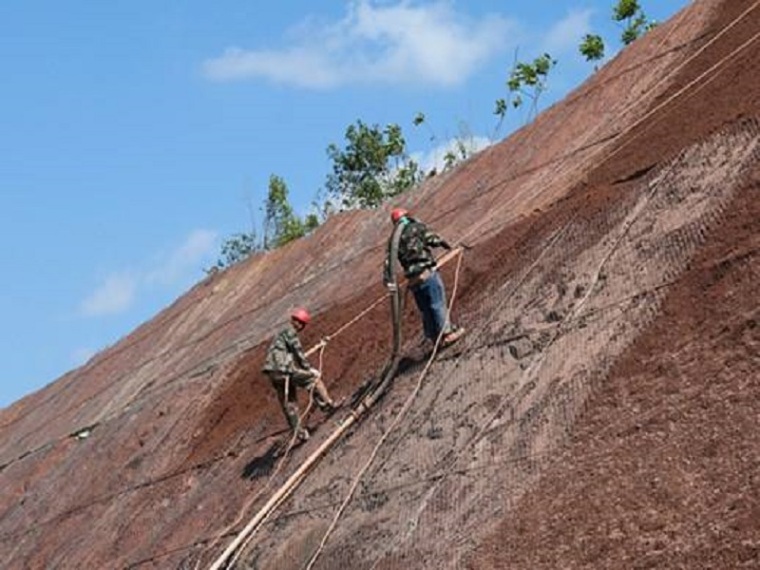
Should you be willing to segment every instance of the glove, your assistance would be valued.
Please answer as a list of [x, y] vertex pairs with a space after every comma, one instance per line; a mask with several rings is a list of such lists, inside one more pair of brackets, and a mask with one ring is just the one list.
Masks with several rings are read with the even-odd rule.
[[442, 242], [441, 240], [440, 246], [446, 250], [449, 251], [453, 248], [452, 247], [447, 241], [443, 240]]
[[313, 375], [317, 378], [321, 377], [321, 373], [317, 368], [313, 368], [313, 366], [310, 370]]
[[394, 282], [389, 282], [391, 283], [386, 283], [386, 287], [389, 292], [394, 293], [398, 290], [398, 285]]

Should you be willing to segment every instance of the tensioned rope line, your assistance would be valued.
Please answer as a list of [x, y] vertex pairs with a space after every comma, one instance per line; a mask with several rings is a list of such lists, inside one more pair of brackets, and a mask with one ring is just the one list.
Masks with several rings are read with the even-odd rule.
[[[682, 68], [713, 43], [720, 37], [745, 17], [760, 4], [760, 0], [757, 0], [754, 4], [729, 24], [696, 52], [685, 61], [676, 69], [674, 73], [678, 72]], [[261, 307], [254, 307], [254, 308], [240, 315], [237, 315], [213, 328], [205, 334], [196, 339], [193, 339], [178, 348], [183, 348], [194, 345], [210, 334], [212, 334], [218, 330], [239, 319], [243, 314], [247, 314], [256, 310]], [[142, 363], [138, 365], [137, 369], [141, 368], [154, 360], [170, 355], [177, 350], [176, 348], [164, 351]], [[506, 180], [499, 180], [486, 189], [482, 194], [487, 193], [501, 185]], [[12, 421], [2, 425], [0, 428], [9, 425], [18, 421], [27, 415], [28, 413], [22, 416], [16, 417]], [[668, 101], [679, 94], [676, 94], [658, 106], [660, 107], [666, 104]], [[334, 268], [331, 266], [322, 273], [328, 273]], [[657, 85], [666, 79], [662, 78], [656, 85]], [[116, 353], [110, 355], [106, 358], [112, 358]], [[121, 350], [127, 350], [128, 345]], [[224, 352], [227, 349], [223, 349], [220, 353]], [[30, 412], [37, 408], [35, 406]], [[102, 364], [99, 361], [96, 365]], [[239, 341], [232, 344], [238, 344]], [[618, 136], [623, 133], [618, 133]], [[129, 372], [133, 373], [134, 371]]]
[[[388, 428], [379, 440], [365, 463], [356, 475], [344, 499], [322, 539], [320, 544], [307, 565], [306, 570], [311, 570], [319, 557], [345, 509], [353, 497], [355, 491], [364, 475], [375, 460], [380, 449], [410, 408], [421, 389], [424, 380], [437, 355], [444, 332], [442, 329], [438, 335], [431, 354], [419, 376], [415, 386], [399, 412], [395, 417]], [[451, 297], [446, 314], [446, 322], [450, 322], [451, 311], [455, 301], [457, 292], [462, 257], [461, 250], [457, 260]]]
[[[227, 561], [252, 539], [252, 537], [277, 508], [291, 495], [321, 458], [342, 436], [345, 432], [367, 412], [384, 392], [395, 375], [400, 358], [401, 328], [401, 298], [397, 286], [391, 298], [391, 306], [393, 318], [393, 347], [388, 361], [377, 383], [373, 385], [370, 393], [364, 396], [351, 413], [317, 450], [313, 452], [267, 502], [240, 532], [211, 566], [209, 570], [218, 570], [227, 565]], [[391, 240], [390, 258], [394, 260], [400, 237], [401, 226], [397, 226]], [[462, 252], [461, 248], [457, 248], [443, 256], [437, 263], [438, 268]], [[396, 284], [395, 263], [391, 263], [390, 268], [392, 281]]]
[[[238, 315], [212, 328], [212, 329], [180, 346], [180, 349], [194, 345], [206, 338], [211, 334], [235, 321], [240, 319], [244, 315], [254, 311], [261, 307], [254, 307], [254, 308]], [[186, 375], [191, 374], [205, 362], [213, 362], [218, 356], [230, 350], [230, 346], [234, 349], [243, 344], [248, 339], [244, 338], [236, 341], [205, 360], [197, 363], [186, 371], [176, 375], [174, 379], [179, 379]], [[176, 348], [171, 350], [167, 350], [152, 357], [137, 366], [138, 370], [157, 359], [170, 355], [176, 351]], [[677, 70], [678, 71], [699, 53], [705, 49], [713, 42], [724, 33], [724, 30], [713, 38], [693, 56], [686, 60]], [[733, 22], [725, 28], [729, 29], [744, 17], [760, 3], [756, 2], [753, 6], [746, 11]], [[22, 416], [16, 417], [10, 422], [0, 427], [4, 427], [18, 421], [33, 411], [37, 406]], [[496, 182], [489, 188], [480, 195], [485, 194], [498, 187], [505, 181], [501, 180]], [[120, 412], [115, 412], [113, 416], [109, 416], [100, 421], [107, 421], [113, 417], [117, 417]], [[465, 236], [471, 235], [476, 228], [474, 227]], [[126, 376], [134, 373], [134, 368], [133, 370], [121, 376]], [[90, 400], [101, 392], [91, 395]], [[115, 352], [113, 356], [110, 355], [106, 358], [111, 358], [117, 354]], [[45, 400], [38, 405], [42, 405], [48, 400]], [[120, 350], [125, 350], [130, 347], [127, 346]], [[328, 268], [324, 271], [327, 272], [332, 268]], [[171, 378], [167, 383], [174, 381]], [[100, 365], [101, 361], [94, 364]]]
[[[256, 306], [249, 310], [236, 315], [229, 319], [215, 326], [197, 337], [190, 340], [184, 344], [161, 352], [138, 364], [136, 368], [121, 376], [126, 376], [158, 359], [169, 356], [177, 351], [175, 350], [191, 346], [200, 342], [210, 335], [236, 321], [246, 314], [254, 312], [263, 306]], [[122, 347], [116, 347], [107, 355], [102, 359], [92, 364], [92, 367], [99, 366], [136, 344], [145, 340], [141, 338], [126, 344]], [[26, 414], [16, 417], [10, 422], [4, 424], [0, 427], [4, 427], [18, 421], [27, 415], [37, 407], [44, 404], [48, 400], [44, 400], [33, 408]], [[201, 361], [192, 368], [180, 374], [176, 375], [179, 378], [195, 370], [195, 368], [202, 366], [204, 361]], [[171, 318], [168, 314], [164, 320], [174, 321], [182, 315], [178, 314]], [[232, 344], [237, 345], [247, 340], [243, 338]], [[322, 273], [329, 273], [334, 267], [330, 266]], [[226, 347], [219, 351], [219, 355], [230, 349]], [[212, 360], [217, 355], [214, 355], [206, 360]], [[504, 181], [499, 181], [494, 185], [497, 186]], [[349, 259], [349, 261], [360, 255], [358, 254]], [[297, 284], [294, 288], [298, 288]]]
[[[245, 502], [244, 506], [240, 510], [236, 518], [216, 535], [210, 545], [205, 548], [205, 550], [213, 549], [221, 539], [241, 522], [245, 514], [256, 501], [269, 490], [272, 484], [283, 468], [298, 437], [298, 428], [291, 435], [282, 454], [279, 458], [275, 468], [268, 477], [264, 486]], [[311, 411], [314, 403], [314, 394], [315, 384], [313, 384], [309, 390], [309, 401], [304, 411], [299, 417], [299, 427], [303, 425], [304, 421]], [[323, 357], [327, 343], [324, 341], [314, 347], [314, 349], [319, 349], [319, 362], [317, 368], [321, 377], [323, 366]], [[286, 382], [284, 401], [288, 402], [289, 378]], [[339, 329], [334, 335], [338, 334], [354, 323], [350, 322]], [[195, 566], [196, 570], [199, 567], [201, 560], [199, 559]], [[232, 560], [229, 565], [231, 566], [235, 561]]]
[[[741, 252], [741, 255], [750, 255], [757, 250], [751, 249], [750, 250]], [[435, 474], [427, 479], [429, 480], [433, 480], [442, 476], [439, 474]], [[468, 469], [459, 469], [452, 472], [462, 472], [469, 471]], [[281, 516], [291, 516], [298, 513], [287, 513]], [[327, 508], [334, 503], [330, 503], [330, 505], [326, 505]], [[409, 483], [412, 484], [419, 484], [417, 483]], [[741, 257], [738, 254], [737, 257]], [[324, 508], [326, 507], [321, 507]]]
[[308, 356], [312, 354], [317, 350], [327, 345], [327, 343], [344, 332], [354, 324], [362, 319], [383, 301], [385, 300], [386, 296], [384, 295], [378, 298], [364, 309], [352, 319], [342, 325], [332, 333], [322, 338], [320, 342], [306, 351], [306, 355]]
[[[725, 64], [727, 60], [732, 59], [747, 48], [760, 37], [760, 32], [757, 32], [742, 44], [674, 93], [662, 102], [637, 119], [627, 130], [631, 131], [653, 115], [687, 92], [690, 97], [706, 86], [719, 75], [715, 72]], [[679, 67], [677, 71], [682, 68], [739, 22], [760, 5], [760, 0], [757, 0], [754, 4], [722, 30]], [[637, 138], [634, 136], [625, 143], [614, 150], [607, 158], [612, 158]], [[701, 81], [707, 77], [706, 81]]]
[[[672, 96], [671, 99], [673, 99], [681, 94], [689, 87], [695, 84], [710, 72], [717, 68], [727, 59], [744, 49], [756, 39], [760, 34], [756, 34], [756, 35], [734, 51], [734, 52], [716, 64], [706, 72], [701, 75], [680, 91]], [[750, 11], [756, 7], [760, 3], [756, 2], [753, 6], [742, 15], [743, 17]], [[669, 102], [669, 101], [664, 102], [657, 108], [650, 112], [655, 112], [659, 108]]]
[[[707, 70], [636, 120], [627, 128], [608, 137], [611, 140], [617, 139], [630, 132], [655, 113], [671, 103], [706, 77], [725, 64], [728, 59], [732, 58], [745, 49], [760, 36], [760, 31], [743, 44], [724, 57]], [[756, 0], [751, 6], [724, 27], [694, 53], [682, 62], [666, 77], [661, 78], [651, 87], [650, 91], [678, 73], [746, 17], [760, 5], [760, 0]], [[584, 147], [575, 151], [561, 156], [544, 164], [534, 167], [495, 181], [477, 195], [477, 199], [499, 188], [505, 183], [520, 177], [529, 172], [540, 170], [553, 162], [562, 163]], [[624, 117], [636, 107], [635, 101], [621, 112], [620, 117]], [[474, 226], [461, 237], [462, 241], [466, 241], [470, 234], [479, 228]], [[616, 149], [605, 159], [609, 159], [619, 153], [629, 142]], [[577, 168], [582, 170], [584, 165], [590, 164], [594, 157], [590, 157]], [[462, 204], [457, 204], [451, 209], [460, 208]], [[593, 130], [597, 131], [602, 127], [598, 126]]]
[[[653, 289], [657, 289], [672, 285], [674, 283], [668, 283], [659, 286]], [[430, 480], [440, 478], [441, 476], [442, 475], [438, 474], [433, 477], [429, 478], [432, 479]], [[451, 472], [453, 473], [457, 473], [455, 472], [464, 471], [461, 469], [456, 469]], [[750, 253], [754, 250], [750, 250], [750, 252], [741, 252], [743, 255], [746, 254]], [[559, 235], [555, 236], [554, 237], [557, 238], [562, 237]]]
[[[675, 158], [659, 183], [653, 186], [639, 205], [633, 208], [626, 221], [624, 221], [621, 233], [611, 246], [598, 265], [595, 275], [594, 284], [598, 281], [599, 275], [612, 254], [618, 247], [623, 239], [628, 233], [633, 224], [640, 216], [650, 203], [660, 186], [667, 181], [668, 174], [670, 174], [678, 163], [679, 158]], [[431, 477], [433, 483], [426, 495], [428, 499], [442, 483], [446, 476], [452, 473], [463, 451], [481, 439], [484, 434], [488, 432], [493, 421], [503, 412], [504, 404], [507, 400], [505, 396], [497, 409], [473, 436], [447, 462], [448, 466], [442, 466], [435, 477]], [[546, 351], [546, 346], [541, 351], [538, 359], [532, 362], [527, 371], [528, 375], [533, 375], [543, 364]], [[593, 282], [586, 294], [572, 312], [570, 317], [576, 315], [589, 297], [593, 287]], [[549, 346], [560, 336], [562, 327], [558, 326], [550, 342]], [[419, 510], [418, 515], [425, 509], [426, 499]], [[382, 559], [378, 558], [372, 568]], [[684, 150], [678, 155], [682, 159]]]
[[[276, 469], [269, 478], [265, 488], [253, 498], [246, 502], [245, 507], [241, 511], [233, 525], [228, 526], [224, 533], [220, 533], [219, 538], [241, 521], [244, 515], [255, 501], [268, 489], [276, 476], [281, 470], [295, 444], [298, 434], [294, 432], [282, 456]], [[314, 391], [317, 384], [312, 384], [309, 393], [309, 401], [306, 408], [299, 418], [299, 427], [303, 425], [314, 405]], [[323, 341], [315, 347], [319, 349], [319, 360], [318, 369], [321, 378], [323, 367], [323, 360], [325, 349], [327, 345], [327, 340], [323, 338]], [[227, 565], [232, 568], [245, 547], [250, 537], [237, 551]], [[336, 336], [360, 319], [356, 318], [339, 328], [332, 336]], [[370, 310], [378, 303], [371, 304]], [[208, 548], [213, 548], [216, 544], [216, 542]], [[363, 316], [367, 311], [360, 314]]]
[[[458, 355], [457, 360], [460, 360], [464, 355], [469, 353], [474, 343], [493, 321], [498, 313], [498, 309], [504, 305], [517, 291], [536, 267], [538, 267], [544, 256], [560, 239], [569, 230], [577, 215], [577, 211], [564, 225], [551, 236], [546, 246], [541, 251], [537, 257], [526, 269], [511, 289], [496, 305], [493, 310], [490, 311], [491, 317], [484, 319], [479, 329], [479, 334], [473, 335], [468, 335], [465, 347], [461, 354]], [[370, 570], [374, 569], [380, 561], [379, 557], [373, 565]]]
[[[678, 97], [710, 73], [721, 66], [728, 58], [733, 56], [743, 50], [755, 40], [760, 34], [760, 32], [743, 44], [728, 56], [727, 56], [698, 77], [661, 104], [635, 123], [631, 128], [633, 128], [642, 122], [647, 117]], [[727, 27], [729, 28], [737, 23], [736, 22], [742, 18], [757, 6], [760, 2], [756, 2], [754, 5]], [[712, 41], [725, 32], [725, 30], [719, 34]], [[707, 45], [702, 47], [702, 49], [706, 49]]]

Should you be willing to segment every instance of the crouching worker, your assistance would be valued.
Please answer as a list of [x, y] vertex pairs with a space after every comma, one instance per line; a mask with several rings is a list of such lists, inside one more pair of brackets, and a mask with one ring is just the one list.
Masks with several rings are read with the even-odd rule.
[[303, 350], [298, 334], [310, 321], [310, 314], [304, 309], [296, 309], [291, 315], [290, 324], [275, 336], [268, 350], [262, 371], [268, 376], [275, 390], [284, 414], [293, 433], [299, 442], [309, 440], [309, 431], [301, 425], [297, 400], [296, 387], [312, 391], [314, 401], [321, 410], [327, 413], [334, 412], [335, 406], [320, 377], [320, 372], [311, 366]]

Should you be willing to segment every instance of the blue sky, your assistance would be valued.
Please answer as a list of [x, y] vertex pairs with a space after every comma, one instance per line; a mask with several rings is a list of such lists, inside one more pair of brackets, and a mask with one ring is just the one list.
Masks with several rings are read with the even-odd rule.
[[[547, 51], [557, 60], [542, 107], [563, 96], [594, 70], [576, 51], [581, 37], [590, 31], [602, 34], [612, 51], [619, 48], [619, 29], [609, 20], [614, 0], [450, 1], [261, 2], [243, 1], [8, 0], [0, 5], [0, 69], [2, 73], [2, 104], [0, 108], [0, 266], [2, 270], [0, 344], [0, 408], [45, 385], [135, 329], [192, 286], [217, 259], [221, 240], [236, 232], [249, 230], [263, 201], [271, 173], [285, 178], [296, 211], [305, 214], [330, 169], [325, 147], [342, 142], [346, 126], [360, 119], [370, 124], [400, 123], [413, 153], [423, 163], [432, 164], [452, 137], [466, 136], [477, 146], [502, 138], [526, 119], [517, 112], [495, 133], [494, 100], [506, 95], [505, 80], [516, 54], [525, 61]], [[642, 0], [647, 16], [662, 22], [687, 4], [688, 0]], [[417, 130], [410, 123], [417, 112], [425, 113], [427, 126]]]

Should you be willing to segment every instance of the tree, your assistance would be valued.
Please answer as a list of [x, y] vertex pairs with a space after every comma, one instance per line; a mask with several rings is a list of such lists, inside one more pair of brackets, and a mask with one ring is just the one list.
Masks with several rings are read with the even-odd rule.
[[586, 58], [586, 61], [598, 61], [604, 58], [605, 52], [605, 46], [604, 41], [600, 35], [594, 34], [586, 34], [581, 42], [579, 49], [580, 53]]
[[[438, 152], [442, 146], [445, 151], [442, 164], [434, 164], [428, 172], [421, 174], [424, 176], [431, 176], [437, 174], [440, 165], [444, 171], [452, 169], [458, 164], [466, 160], [473, 154], [475, 146], [472, 142], [472, 136], [464, 123], [460, 123], [459, 128], [459, 132], [455, 137], [447, 139], [442, 145], [435, 149], [436, 161]], [[413, 119], [413, 124], [417, 129], [423, 125], [428, 129], [429, 135], [429, 140], [434, 146], [439, 142], [438, 138], [427, 122], [425, 115], [421, 112], [418, 112]]]
[[210, 273], [234, 265], [244, 260], [255, 252], [271, 250], [282, 246], [311, 232], [320, 225], [320, 216], [318, 212], [313, 212], [305, 216], [303, 220], [296, 215], [288, 199], [288, 189], [284, 179], [272, 173], [270, 177], [267, 197], [264, 204], [264, 224], [263, 239], [259, 239], [253, 222], [253, 230], [249, 233], [237, 233], [225, 239], [221, 246], [221, 255], [216, 264], [205, 272]]
[[327, 149], [327, 153], [332, 162], [332, 173], [328, 175], [326, 186], [328, 198], [334, 198], [343, 208], [374, 208], [380, 205], [385, 199], [399, 194], [417, 183], [421, 178], [417, 163], [409, 158], [406, 152], [406, 143], [400, 127], [395, 124], [389, 124], [383, 130], [377, 125], [370, 126], [359, 120], [354, 124], [350, 125], [345, 132], [346, 146], [342, 149], [335, 144], [330, 144]]
[[[284, 180], [273, 173], [270, 177], [268, 195], [265, 204], [264, 237], [264, 249], [271, 249], [279, 247], [293, 240], [301, 237], [307, 233], [307, 226], [294, 212], [288, 200], [288, 189]], [[309, 220], [311, 224], [315, 220]]]
[[[613, 7], [611, 19], [623, 27], [621, 34], [621, 40], [624, 45], [628, 45], [636, 39], [656, 26], [656, 22], [648, 19], [637, 0], [618, 0]], [[579, 52], [589, 61], [598, 61], [603, 59], [605, 54], [605, 42], [599, 34], [586, 34], [579, 45]]]
[[249, 233], [240, 233], [234, 234], [223, 241], [221, 247], [221, 256], [212, 268], [206, 270], [207, 273], [212, 273], [217, 270], [234, 265], [244, 260], [257, 251], [261, 251], [261, 246], [258, 242], [255, 230], [253, 230]]
[[657, 23], [648, 19], [637, 0], [618, 0], [617, 4], [613, 7], [613, 20], [623, 25], [623, 30], [621, 34], [621, 40], [624, 45], [628, 45], [645, 33], [655, 27]]
[[496, 100], [494, 114], [500, 117], [499, 126], [503, 120], [509, 107], [518, 108], [523, 105], [524, 96], [531, 100], [531, 106], [529, 118], [537, 113], [538, 107], [538, 100], [547, 87], [547, 83], [549, 72], [558, 63], [547, 52], [530, 62], [516, 62], [507, 80], [507, 86], [509, 93], [509, 99], [500, 98]]

